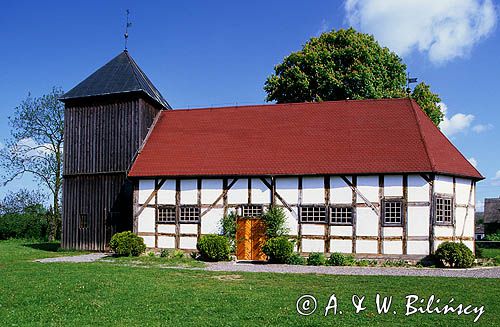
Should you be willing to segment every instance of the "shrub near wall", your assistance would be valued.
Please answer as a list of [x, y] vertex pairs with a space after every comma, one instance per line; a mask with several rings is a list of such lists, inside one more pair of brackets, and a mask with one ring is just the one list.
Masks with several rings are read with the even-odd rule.
[[442, 266], [447, 266], [453, 268], [467, 268], [471, 267], [474, 263], [474, 256], [472, 252], [466, 245], [462, 243], [449, 242], [441, 243], [435, 253], [435, 257]]
[[201, 259], [205, 261], [223, 261], [229, 259], [230, 249], [230, 244], [227, 238], [221, 235], [209, 234], [210, 235], [205, 235], [200, 238], [197, 244], [197, 248], [200, 253]]
[[146, 247], [142, 238], [133, 233], [129, 231], [114, 234], [109, 243], [110, 248], [114, 251], [117, 256], [138, 256], [145, 251]]
[[274, 263], [287, 263], [293, 253], [293, 249], [294, 243], [288, 239], [288, 237], [282, 236], [268, 239], [262, 249], [265, 254], [269, 257], [269, 262]]

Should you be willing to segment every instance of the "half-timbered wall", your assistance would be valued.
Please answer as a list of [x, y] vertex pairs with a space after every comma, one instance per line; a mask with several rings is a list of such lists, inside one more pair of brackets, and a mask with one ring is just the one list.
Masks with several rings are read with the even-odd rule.
[[[144, 238], [146, 245], [151, 248], [178, 248], [186, 250], [193, 250], [200, 235], [219, 232], [219, 222], [222, 216], [246, 204], [262, 205], [266, 208], [273, 204], [284, 207], [291, 236], [297, 238], [297, 250], [304, 253], [315, 252], [336, 252], [381, 255], [425, 255], [434, 251], [442, 241], [462, 241], [473, 250], [474, 223], [475, 183], [469, 179], [438, 175], [418, 174], [403, 175], [318, 176], [244, 178], [148, 179], [139, 180], [136, 186], [134, 231]], [[301, 211], [304, 206], [318, 206], [352, 208], [352, 223], [334, 224], [327, 216], [327, 222], [317, 223], [301, 222]], [[172, 206], [179, 208], [185, 205], [199, 206], [201, 218], [198, 223], [157, 223], [157, 207]], [[435, 224], [436, 196], [442, 196], [453, 199], [453, 222], [449, 225]], [[384, 219], [384, 204], [393, 200], [401, 203], [401, 224], [387, 224]]]

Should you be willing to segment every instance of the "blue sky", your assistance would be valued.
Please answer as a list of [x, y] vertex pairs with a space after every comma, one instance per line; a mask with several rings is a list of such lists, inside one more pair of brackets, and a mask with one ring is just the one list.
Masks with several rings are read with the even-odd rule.
[[[35, 96], [47, 93], [54, 85], [68, 90], [123, 50], [125, 10], [130, 8], [132, 25], [129, 32], [129, 51], [141, 67], [174, 108], [222, 105], [264, 103], [263, 83], [275, 65], [291, 52], [298, 50], [309, 38], [329, 29], [345, 28], [354, 25], [357, 29], [374, 34], [381, 43], [398, 52], [407, 64], [412, 75], [430, 84], [435, 92], [439, 93], [446, 108], [446, 133], [467, 158], [471, 157], [486, 180], [478, 184], [477, 199], [500, 196], [500, 114], [496, 96], [499, 92], [498, 81], [500, 74], [500, 37], [497, 26], [499, 3], [486, 0], [455, 0], [402, 2], [397, 0], [339, 1], [257, 1], [90, 1], [80, 2], [58, 1], [19, 1], [3, 3], [0, 13], [0, 91], [0, 141], [9, 136], [7, 118], [30, 91]], [[36, 186], [27, 175], [0, 189], [0, 197], [8, 190]]]

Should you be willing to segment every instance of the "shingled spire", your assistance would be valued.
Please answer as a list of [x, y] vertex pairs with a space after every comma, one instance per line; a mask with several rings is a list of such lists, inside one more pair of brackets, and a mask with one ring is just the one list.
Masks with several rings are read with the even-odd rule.
[[76, 86], [61, 97], [61, 101], [83, 98], [108, 95], [113, 95], [125, 93], [142, 93], [155, 102], [159, 104], [165, 109], [171, 109], [171, 107], [126, 50], [125, 50], [106, 64], [100, 68]]

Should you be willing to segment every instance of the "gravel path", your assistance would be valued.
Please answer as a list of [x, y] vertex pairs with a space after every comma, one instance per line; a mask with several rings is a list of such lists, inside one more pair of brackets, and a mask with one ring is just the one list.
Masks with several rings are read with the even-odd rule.
[[51, 258], [47, 258], [35, 260], [37, 262], [47, 263], [58, 262], [84, 263], [93, 262], [105, 257], [109, 255], [110, 254], [102, 253], [93, 253], [89, 254], [72, 256], [58, 257]]
[[[395, 276], [424, 276], [447, 277], [489, 278], [500, 278], [500, 267], [485, 267], [465, 269], [414, 268], [382, 267], [342, 267], [320, 266], [303, 266], [272, 264], [264, 264], [244, 262], [225, 262], [207, 263], [206, 268], [185, 268], [190, 270], [191, 269], [211, 271], [240, 272], [259, 272], [280, 273], [311, 274], [346, 275], [372, 275]], [[44, 263], [59, 262], [86, 263], [96, 261], [110, 255], [105, 253], [92, 253], [90, 254], [40, 259], [35, 261]], [[178, 267], [171, 267], [174, 269], [180, 268]]]
[[211, 271], [251, 272], [291, 273], [299, 273], [339, 275], [373, 275], [396, 276], [425, 276], [448, 277], [490, 278], [500, 278], [500, 267], [487, 267], [463, 269], [416, 268], [380, 267], [340, 267], [318, 266], [301, 266], [289, 265], [267, 264], [261, 264], [229, 262], [219, 262], [215, 263], [208, 263], [206, 270]]

